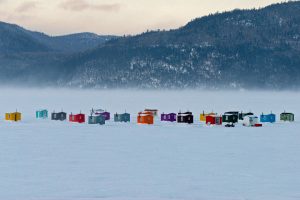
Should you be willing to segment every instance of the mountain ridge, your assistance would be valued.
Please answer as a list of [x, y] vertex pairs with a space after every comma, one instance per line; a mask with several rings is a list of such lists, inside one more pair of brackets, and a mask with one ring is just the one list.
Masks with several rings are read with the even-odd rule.
[[[0, 49], [2, 53], [13, 53], [36, 52], [54, 51], [59, 52], [70, 53], [81, 52], [95, 47], [106, 42], [111, 39], [118, 37], [116, 36], [105, 35], [101, 36], [94, 33], [85, 32], [81, 33], [76, 33], [58, 36], [50, 36], [44, 33], [36, 31], [31, 31], [19, 26], [15, 24], [11, 24], [4, 22], [0, 21]], [[20, 39], [20, 43], [12, 43], [17, 46], [15, 48], [5, 42], [13, 41]]]
[[[21, 77], [24, 82], [32, 82], [27, 78], [36, 74], [44, 77], [46, 85], [88, 88], [180, 88], [246, 88], [287, 89], [298, 88], [300, 84], [300, 2], [297, 1], [271, 5], [261, 9], [243, 10], [236, 10], [210, 15], [195, 19], [178, 29], [167, 31], [150, 31], [134, 36], [116, 37], [83, 51], [72, 52], [66, 56], [58, 52], [47, 53], [47, 50], [42, 51], [47, 58], [47, 62], [33, 57], [24, 63], [24, 57], [20, 57], [18, 62], [6, 58], [7, 64], [12, 66], [15, 71], [22, 70], [26, 75]], [[44, 75], [43, 70], [51, 72], [52, 76]], [[8, 73], [3, 68], [0, 64], [1, 73]], [[15, 81], [20, 80], [20, 76], [16, 75]], [[38, 66], [43, 66], [42, 70]]]

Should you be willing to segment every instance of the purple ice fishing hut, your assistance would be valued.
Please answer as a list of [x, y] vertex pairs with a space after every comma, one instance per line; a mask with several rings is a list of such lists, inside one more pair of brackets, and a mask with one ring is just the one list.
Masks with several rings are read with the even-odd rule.
[[110, 113], [108, 112], [102, 112], [101, 114], [105, 119], [106, 120], [110, 120]]
[[161, 121], [172, 122], [176, 122], [176, 116], [178, 116], [174, 113], [169, 113], [171, 114], [161, 114]]

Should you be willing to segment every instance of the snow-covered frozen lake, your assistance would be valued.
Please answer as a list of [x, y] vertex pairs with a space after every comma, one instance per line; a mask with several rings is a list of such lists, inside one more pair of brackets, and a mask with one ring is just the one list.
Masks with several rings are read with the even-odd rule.
[[[300, 124], [298, 116], [300, 116], [300, 92], [243, 92], [165, 91], [133, 91], [119, 90], [105, 91], [37, 89], [2, 89], [0, 95], [0, 199], [15, 200], [69, 200], [73, 199], [86, 200], [102, 199], [107, 200], [263, 200], [300, 200]], [[273, 112], [277, 115], [284, 111], [295, 112], [297, 122], [291, 123], [278, 122], [274, 124], [264, 124], [264, 128], [247, 128], [239, 125], [235, 128], [209, 127], [199, 122], [199, 115], [203, 110], [221, 113], [233, 110], [251, 111], [257, 114]], [[132, 114], [132, 122], [128, 124], [108, 123], [104, 126], [83, 124], [72, 124], [68, 122], [55, 122], [48, 120], [35, 120], [35, 110], [45, 108], [50, 111], [81, 112], [89, 115], [90, 108], [103, 108], [113, 113], [126, 111]], [[161, 112], [193, 111], [197, 122], [192, 125], [162, 123], [157, 120], [153, 126], [136, 125], [136, 114], [146, 108], [157, 108]], [[18, 123], [4, 122], [4, 112], [12, 112], [17, 110], [23, 113], [23, 121]]]

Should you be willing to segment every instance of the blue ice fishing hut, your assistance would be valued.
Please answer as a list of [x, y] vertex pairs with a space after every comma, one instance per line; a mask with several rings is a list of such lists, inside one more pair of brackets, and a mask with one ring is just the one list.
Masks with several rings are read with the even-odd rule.
[[48, 111], [44, 109], [45, 110], [40, 110], [36, 111], [36, 118], [39, 119], [44, 119], [48, 118]]
[[270, 114], [266, 114], [268, 115], [262, 114], [260, 117], [260, 122], [265, 123], [275, 123], [276, 121], [276, 115], [272, 113]]
[[124, 123], [130, 122], [130, 114], [129, 113], [125, 113], [121, 114], [116, 113], [114, 116], [114, 121], [117, 122], [126, 122]]
[[88, 119], [88, 124], [97, 124], [104, 125], [105, 123], [105, 117], [101, 115], [96, 115], [98, 116], [89, 116]]

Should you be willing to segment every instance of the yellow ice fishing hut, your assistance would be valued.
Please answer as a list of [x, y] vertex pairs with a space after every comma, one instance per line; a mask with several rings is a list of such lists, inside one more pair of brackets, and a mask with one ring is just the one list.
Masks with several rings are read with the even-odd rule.
[[21, 121], [21, 113], [17, 112], [13, 112], [15, 113], [6, 113], [5, 116], [5, 120], [10, 121]]

